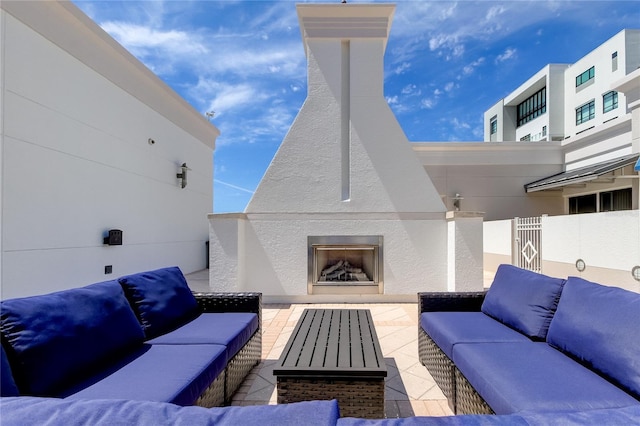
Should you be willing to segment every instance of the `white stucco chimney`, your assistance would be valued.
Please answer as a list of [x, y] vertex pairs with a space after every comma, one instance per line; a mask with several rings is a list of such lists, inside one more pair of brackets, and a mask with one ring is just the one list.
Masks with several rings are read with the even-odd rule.
[[[308, 89], [307, 98], [244, 213], [210, 215], [210, 288], [215, 291], [261, 291], [265, 302], [356, 302], [393, 301], [414, 302], [418, 291], [474, 290], [473, 285], [482, 286], [482, 217], [461, 217], [463, 211], [447, 216], [443, 202], [412, 149], [383, 95], [383, 58], [395, 6], [386, 4], [300, 4], [297, 8], [308, 65]], [[335, 270], [347, 277], [344, 283], [332, 279]]]
[[383, 59], [395, 6], [387, 4], [298, 4], [297, 9], [308, 65], [308, 91], [306, 100], [248, 206], [245, 213], [296, 212], [442, 212], [446, 210], [434, 186], [416, 156], [383, 95]]

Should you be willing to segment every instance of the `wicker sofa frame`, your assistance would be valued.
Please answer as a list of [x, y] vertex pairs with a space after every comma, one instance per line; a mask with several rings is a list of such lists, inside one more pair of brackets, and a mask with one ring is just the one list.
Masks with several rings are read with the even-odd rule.
[[[448, 405], [455, 414], [493, 414], [493, 411], [471, 385], [455, 365], [422, 328], [418, 325], [418, 346], [420, 362], [426, 367], [439, 387], [447, 398]], [[436, 312], [440, 311], [457, 312], [479, 312], [487, 292], [482, 292], [424, 292], [418, 293], [418, 316], [425, 312]]]
[[258, 315], [258, 328], [252, 337], [228, 363], [225, 369], [201, 395], [196, 402], [196, 405], [208, 408], [230, 404], [233, 396], [254, 366], [260, 363], [262, 352], [262, 324], [261, 320], [262, 302], [262, 294], [257, 292], [249, 293], [205, 293], [199, 292], [194, 294], [202, 313], [243, 312], [254, 313]]

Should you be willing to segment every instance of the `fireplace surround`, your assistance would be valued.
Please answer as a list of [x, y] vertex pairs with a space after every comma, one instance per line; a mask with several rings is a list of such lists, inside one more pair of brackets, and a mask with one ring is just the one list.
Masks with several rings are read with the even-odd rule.
[[322, 294], [383, 293], [384, 272], [383, 267], [383, 236], [357, 236], [308, 236], [308, 294]]

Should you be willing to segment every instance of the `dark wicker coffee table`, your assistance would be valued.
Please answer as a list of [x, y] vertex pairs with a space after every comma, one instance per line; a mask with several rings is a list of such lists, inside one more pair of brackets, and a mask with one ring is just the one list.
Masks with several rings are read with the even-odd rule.
[[288, 403], [309, 400], [337, 399], [342, 417], [384, 418], [384, 382], [387, 372], [370, 311], [365, 309], [305, 309], [292, 334], [274, 370], [277, 381], [277, 389], [278, 403]]

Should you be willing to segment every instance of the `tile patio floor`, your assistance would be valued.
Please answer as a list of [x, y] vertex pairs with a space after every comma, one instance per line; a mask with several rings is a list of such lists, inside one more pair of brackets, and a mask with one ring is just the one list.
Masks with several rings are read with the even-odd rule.
[[[446, 399], [426, 369], [418, 360], [417, 323], [417, 304], [264, 304], [262, 314], [263, 338], [263, 350], [261, 363], [255, 367], [234, 397], [231, 405], [255, 405], [276, 404], [276, 387], [273, 369], [304, 308], [349, 308], [370, 309], [383, 354], [387, 363], [388, 375], [386, 379], [385, 400], [386, 418], [417, 416], [441, 416], [453, 414], [447, 404]], [[190, 286], [195, 291], [208, 289], [208, 278], [199, 273], [186, 276]]]

